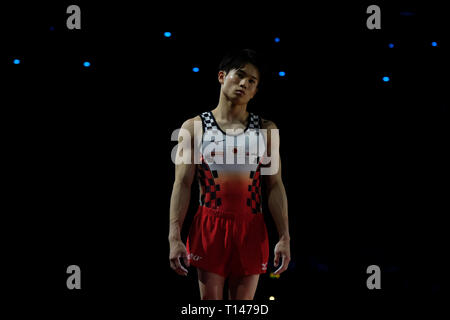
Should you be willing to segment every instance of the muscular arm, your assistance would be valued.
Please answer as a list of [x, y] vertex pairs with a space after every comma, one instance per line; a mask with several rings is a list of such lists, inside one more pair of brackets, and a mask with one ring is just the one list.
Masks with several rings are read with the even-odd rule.
[[170, 203], [169, 235], [169, 240], [181, 240], [181, 232], [183, 224], [188, 208], [190, 200], [192, 182], [195, 171], [195, 166], [182, 164], [183, 165], [177, 165], [175, 183], [174, 181]]
[[283, 257], [283, 262], [280, 268], [274, 273], [281, 273], [286, 270], [290, 259], [290, 238], [288, 216], [288, 206], [286, 192], [282, 181], [281, 170], [281, 160], [279, 157], [279, 148], [274, 148], [274, 154], [271, 154], [272, 138], [271, 129], [277, 129], [276, 125], [272, 122], [267, 120], [263, 120], [263, 129], [267, 129], [266, 139], [267, 143], [267, 153], [269, 157], [278, 157], [279, 167], [276, 173], [271, 175], [263, 175], [266, 186], [269, 210], [274, 220], [279, 236], [279, 241], [275, 248], [274, 264], [278, 267], [279, 257]]
[[[169, 240], [181, 240], [181, 231], [183, 224], [189, 205], [191, 193], [191, 187], [195, 172], [195, 165], [193, 159], [194, 128], [194, 127], [192, 118], [184, 122], [181, 128], [187, 130], [191, 136], [191, 163], [183, 163], [175, 165], [175, 180], [173, 186], [170, 204], [169, 233]], [[178, 148], [176, 156], [180, 158], [183, 156], [183, 152]], [[178, 145], [181, 145], [182, 138], [180, 133], [178, 140]]]
[[[266, 181], [271, 181], [267, 183], [268, 205], [270, 211], [274, 220], [279, 236], [280, 240], [290, 240], [289, 228], [288, 217], [288, 209], [286, 192], [281, 178], [277, 177], [278, 173], [274, 176], [267, 176]], [[281, 172], [281, 163], [280, 167], [278, 172]]]
[[[190, 162], [177, 164], [175, 166], [175, 178], [170, 203], [169, 232], [168, 241], [169, 239], [170, 250], [169, 257], [171, 268], [181, 275], [187, 275], [188, 271], [180, 264], [180, 258], [182, 258], [187, 266], [189, 266], [186, 248], [181, 239], [181, 232], [183, 224], [189, 205], [191, 193], [191, 187], [195, 173], [194, 152], [194, 118], [186, 121], [182, 126], [190, 135], [190, 143], [186, 142], [184, 147], [190, 147], [191, 153]], [[183, 155], [182, 148], [178, 148], [176, 157], [180, 159]], [[178, 147], [183, 139], [181, 131], [178, 140]]]

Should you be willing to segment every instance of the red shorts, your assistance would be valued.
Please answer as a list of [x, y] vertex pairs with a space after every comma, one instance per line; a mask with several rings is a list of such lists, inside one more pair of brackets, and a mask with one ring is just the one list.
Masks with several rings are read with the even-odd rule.
[[269, 249], [267, 229], [262, 214], [237, 214], [199, 206], [198, 210], [191, 225], [187, 241], [188, 258], [191, 265], [197, 267], [206, 271], [215, 273], [225, 277], [230, 275], [241, 276], [256, 274], [261, 274], [266, 272], [269, 255]]

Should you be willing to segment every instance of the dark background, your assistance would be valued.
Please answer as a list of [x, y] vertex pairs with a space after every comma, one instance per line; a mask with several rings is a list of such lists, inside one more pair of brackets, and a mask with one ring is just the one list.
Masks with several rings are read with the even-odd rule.
[[[217, 106], [219, 90], [217, 67], [224, 52], [230, 48], [253, 48], [265, 56], [269, 72], [255, 100], [250, 103], [247, 109], [275, 122], [280, 129], [283, 176], [288, 198], [293, 257], [289, 270], [278, 279], [270, 279], [268, 274], [261, 277], [256, 299], [264, 302], [272, 295], [290, 311], [301, 301], [390, 301], [413, 296], [436, 297], [444, 294], [446, 228], [443, 219], [448, 210], [448, 68], [448, 35], [444, 31], [444, 16], [440, 5], [380, 4], [382, 12], [382, 30], [367, 30], [365, 9], [371, 2], [352, 5], [318, 6], [255, 8], [239, 12], [226, 7], [204, 11], [195, 6], [181, 8], [98, 5], [79, 2], [82, 13], [82, 30], [66, 30], [66, 8], [70, 3], [4, 7], [1, 51], [3, 172], [5, 206], [2, 217], [5, 289], [11, 302], [28, 301], [35, 309], [52, 310], [55, 303], [80, 316], [89, 306], [100, 312], [127, 306], [127, 310], [142, 310], [169, 300], [169, 307], [198, 300], [198, 287], [194, 268], [187, 279], [179, 277], [169, 268], [167, 242], [169, 202], [175, 169], [169, 155], [175, 144], [169, 137], [185, 120]], [[75, 263], [82, 269], [82, 291], [76, 292], [66, 290], [66, 268]], [[366, 289], [366, 268], [373, 263], [382, 267], [382, 289], [376, 292]], [[194, 183], [191, 205], [185, 223], [184, 238], [198, 202], [198, 189]], [[266, 205], [264, 209], [273, 251], [277, 234]], [[172, 30], [172, 38], [163, 37], [164, 30]], [[81, 65], [86, 59], [93, 64], [89, 69]], [[391, 76], [391, 82], [380, 81], [384, 75]], [[13, 58], [21, 58], [21, 65], [12, 64]], [[288, 74], [282, 78], [277, 75], [281, 69]], [[191, 72], [194, 66], [201, 68], [199, 73]]]

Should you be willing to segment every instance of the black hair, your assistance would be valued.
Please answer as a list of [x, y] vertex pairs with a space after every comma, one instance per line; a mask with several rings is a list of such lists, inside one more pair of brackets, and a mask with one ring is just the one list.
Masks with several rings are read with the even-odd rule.
[[222, 60], [219, 65], [219, 71], [225, 71], [227, 74], [230, 70], [237, 69], [244, 67], [248, 63], [254, 65], [258, 69], [259, 75], [259, 82], [260, 84], [263, 77], [265, 67], [261, 58], [256, 52], [255, 50], [249, 49], [234, 49], [227, 52], [224, 56]]

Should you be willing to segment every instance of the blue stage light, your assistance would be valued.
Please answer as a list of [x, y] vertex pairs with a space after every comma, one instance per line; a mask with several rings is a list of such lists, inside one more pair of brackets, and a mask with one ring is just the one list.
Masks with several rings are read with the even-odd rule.
[[83, 66], [86, 67], [90, 67], [91, 63], [90, 65], [90, 62], [87, 61], [83, 63]]
[[389, 45], [389, 48], [393, 48], [394, 46], [394, 44], [393, 43], [389, 43], [388, 47]]
[[279, 37], [275, 37], [274, 41], [277, 43], [280, 42], [280, 38]]
[[279, 74], [280, 77], [283, 77], [287, 74], [283, 71], [280, 71]]
[[390, 80], [391, 79], [387, 76], [385, 76], [381, 79], [385, 82], [389, 82]]
[[414, 16], [415, 14], [415, 12], [406, 11], [402, 11], [401, 10], [400, 15], [405, 16]]
[[195, 67], [191, 70], [194, 72], [199, 72], [199, 68], [197, 67]]
[[164, 36], [168, 38], [169, 36], [170, 38], [172, 34], [170, 33], [172, 32], [164, 32]]
[[329, 270], [328, 265], [322, 263], [318, 263], [317, 265], [317, 269], [320, 271], [328, 272]]
[[434, 47], [438, 46], [437, 45], [437, 42], [434, 41], [430, 44]]
[[18, 59], [14, 59], [13, 62], [15, 64], [20, 64], [21, 61]]

